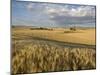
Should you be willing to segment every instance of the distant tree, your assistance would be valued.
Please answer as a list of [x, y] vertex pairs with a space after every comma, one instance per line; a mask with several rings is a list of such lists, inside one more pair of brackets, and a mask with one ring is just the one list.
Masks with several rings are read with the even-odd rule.
[[76, 31], [76, 27], [74, 26], [75, 27], [70, 27], [70, 30], [75, 31]]
[[12, 26], [12, 28], [15, 28], [15, 26]]

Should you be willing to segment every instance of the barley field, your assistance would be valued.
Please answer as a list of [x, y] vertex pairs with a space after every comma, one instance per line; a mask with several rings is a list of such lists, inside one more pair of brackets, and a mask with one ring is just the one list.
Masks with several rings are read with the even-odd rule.
[[12, 61], [11, 59], [12, 74], [17, 75], [15, 74], [32, 73], [46, 72], [63, 71], [67, 71], [84, 70], [95, 69], [96, 67], [96, 58], [95, 41], [95, 34], [94, 29], [84, 30], [75, 31], [75, 33], [72, 32], [64, 33], [65, 30], [64, 29], [60, 29], [54, 30], [56, 29], [50, 30], [31, 30], [28, 28], [18, 29], [20, 28], [13, 28], [12, 31]]

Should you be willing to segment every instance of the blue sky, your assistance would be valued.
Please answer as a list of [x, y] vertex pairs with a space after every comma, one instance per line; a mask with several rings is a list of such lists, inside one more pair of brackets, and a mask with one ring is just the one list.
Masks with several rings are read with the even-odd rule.
[[43, 3], [29, 2], [25, 2], [15, 1], [13, 0], [12, 5], [12, 25], [18, 25], [33, 26], [37, 26], [41, 27], [39, 26], [54, 27], [63, 27], [73, 25], [85, 26], [94, 27], [95, 25], [95, 6], [78, 5], [68, 4], [59, 4], [47, 3]]

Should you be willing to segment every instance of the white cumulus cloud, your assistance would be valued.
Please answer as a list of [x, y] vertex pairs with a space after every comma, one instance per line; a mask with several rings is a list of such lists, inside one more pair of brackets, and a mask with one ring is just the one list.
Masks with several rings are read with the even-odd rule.
[[53, 15], [55, 12], [56, 15], [60, 15], [71, 16], [79, 17], [86, 16], [95, 16], [95, 11], [93, 6], [80, 6], [76, 8], [63, 7], [63, 5], [61, 9], [61, 7], [59, 8], [60, 7], [56, 8], [50, 8], [49, 6], [47, 10], [46, 8], [46, 12], [49, 14]]

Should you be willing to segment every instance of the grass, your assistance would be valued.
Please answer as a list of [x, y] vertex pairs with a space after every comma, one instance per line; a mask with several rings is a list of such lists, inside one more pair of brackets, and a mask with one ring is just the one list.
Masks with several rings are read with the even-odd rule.
[[[43, 32], [40, 29], [39, 31], [33, 30], [31, 31], [27, 29], [27, 31], [23, 30], [13, 30], [12, 39], [12, 65], [11, 63], [12, 70], [12, 74], [18, 74], [29, 73], [46, 72], [63, 71], [78, 70], [82, 70], [95, 69], [96, 67], [96, 53], [95, 49], [85, 47], [83, 48], [70, 47], [64, 46], [64, 47], [58, 44], [49, 41], [49, 42], [45, 40], [40, 39], [40, 40], [31, 38], [36, 36], [40, 37], [41, 36], [43, 39], [43, 37], [47, 36], [47, 34], [43, 34], [44, 31], [44, 33], [52, 33], [58, 35], [58, 32], [61, 33], [61, 31], [48, 31], [46, 32], [44, 29]], [[70, 38], [66, 38], [66, 40], [70, 40]], [[48, 34], [49, 37], [51, 35], [53, 34]], [[68, 33], [66, 33], [62, 35], [66, 35]], [[55, 38], [59, 37], [60, 36], [56, 36]], [[40, 34], [40, 30], [41, 32], [41, 34]], [[51, 36], [51, 40], [52, 40], [52, 38]], [[58, 38], [57, 40], [59, 41]], [[68, 34], [70, 34], [69, 32]], [[42, 37], [41, 35], [43, 35]]]

